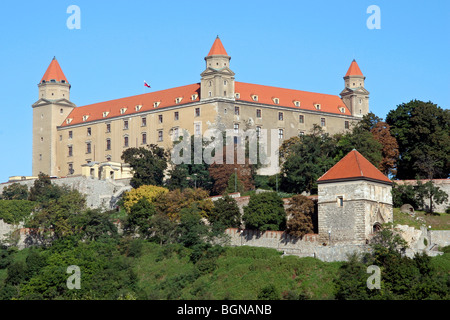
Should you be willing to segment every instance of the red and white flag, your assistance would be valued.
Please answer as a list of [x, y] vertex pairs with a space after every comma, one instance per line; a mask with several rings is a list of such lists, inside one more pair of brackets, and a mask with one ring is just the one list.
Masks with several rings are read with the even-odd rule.
[[152, 87], [144, 80], [144, 86], [150, 88]]

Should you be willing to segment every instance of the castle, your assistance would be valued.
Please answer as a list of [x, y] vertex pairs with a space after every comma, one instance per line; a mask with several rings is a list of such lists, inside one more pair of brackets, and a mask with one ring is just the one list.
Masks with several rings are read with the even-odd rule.
[[121, 156], [126, 148], [156, 144], [168, 149], [172, 147], [172, 138], [180, 135], [182, 129], [193, 134], [202, 134], [209, 128], [232, 129], [237, 133], [252, 127], [257, 133], [264, 129], [275, 129], [280, 143], [285, 139], [309, 132], [315, 124], [320, 125], [324, 131], [332, 134], [349, 130], [351, 126], [369, 112], [369, 93], [364, 87], [365, 78], [354, 59], [344, 77], [344, 89], [339, 96], [246, 83], [236, 81], [230, 63], [231, 59], [218, 36], [205, 59], [206, 64], [199, 83], [77, 107], [70, 99], [71, 85], [62, 70], [57, 60], [53, 59], [38, 85], [39, 98], [33, 105], [33, 132], [32, 175], [37, 176], [40, 172], [56, 177], [79, 175], [89, 175], [101, 178], [121, 178], [129, 176], [130, 169], [122, 165]]

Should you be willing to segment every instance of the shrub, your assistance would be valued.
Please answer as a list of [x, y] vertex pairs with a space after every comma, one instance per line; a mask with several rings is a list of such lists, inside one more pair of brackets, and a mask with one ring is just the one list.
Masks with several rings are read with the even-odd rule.
[[251, 196], [248, 206], [244, 207], [244, 211], [243, 220], [247, 229], [255, 229], [263, 231], [270, 230], [284, 230], [286, 226], [286, 214], [283, 201], [276, 192], [264, 192], [262, 193]]
[[160, 195], [168, 192], [168, 189], [162, 187], [151, 185], [143, 185], [138, 188], [130, 190], [124, 194], [123, 199], [123, 204], [126, 211], [130, 213], [132, 206], [137, 203], [140, 198], [146, 198], [150, 203], [154, 201]]

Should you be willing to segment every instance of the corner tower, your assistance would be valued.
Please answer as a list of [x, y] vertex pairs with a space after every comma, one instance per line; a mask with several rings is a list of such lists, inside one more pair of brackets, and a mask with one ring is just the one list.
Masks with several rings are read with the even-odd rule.
[[59, 171], [56, 163], [57, 133], [57, 127], [60, 126], [75, 106], [70, 100], [70, 85], [55, 57], [54, 57], [38, 85], [39, 93], [38, 100], [32, 105], [33, 111], [33, 140], [32, 163], [32, 175], [36, 176], [41, 172], [53, 176], [59, 176]]
[[369, 113], [369, 92], [365, 89], [364, 84], [365, 78], [360, 69], [356, 61], [353, 60], [346, 74], [343, 78], [345, 82], [345, 88], [340, 94], [342, 99], [346, 106], [350, 109], [353, 116], [361, 117], [368, 113]]
[[235, 90], [234, 85], [234, 72], [229, 67], [231, 58], [227, 53], [219, 37], [217, 36], [208, 54], [205, 58], [206, 64], [206, 70], [201, 73], [201, 100], [217, 98], [233, 99], [235, 98], [234, 93]]

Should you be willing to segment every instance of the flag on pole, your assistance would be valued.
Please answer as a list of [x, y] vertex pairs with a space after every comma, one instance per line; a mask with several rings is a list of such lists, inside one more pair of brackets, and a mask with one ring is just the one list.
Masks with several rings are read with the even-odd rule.
[[144, 80], [144, 86], [150, 88], [152, 87]]

